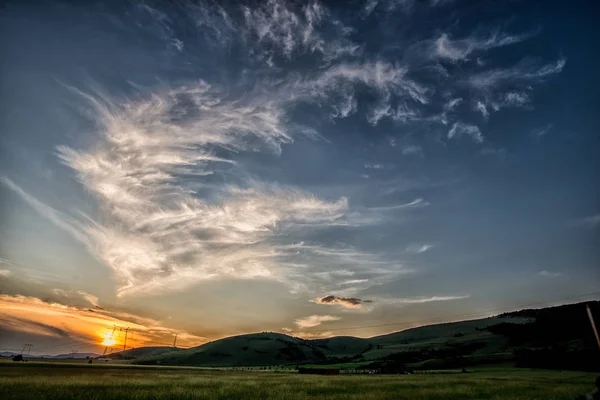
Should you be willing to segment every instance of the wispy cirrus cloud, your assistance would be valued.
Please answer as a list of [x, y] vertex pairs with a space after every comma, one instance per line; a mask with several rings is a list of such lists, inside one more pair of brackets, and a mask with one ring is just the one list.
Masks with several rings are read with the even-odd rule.
[[542, 127], [535, 129], [531, 132], [532, 136], [539, 139], [545, 136], [554, 126], [552, 123], [550, 123]]
[[457, 296], [437, 296], [425, 297], [403, 298], [391, 298], [383, 299], [380, 301], [390, 304], [398, 305], [419, 304], [434, 302], [439, 302], [459, 300], [466, 299], [470, 298], [470, 295], [461, 295]]
[[387, 210], [393, 210], [409, 208], [424, 207], [425, 207], [431, 204], [422, 198], [417, 198], [407, 203], [395, 205], [385, 206], [372, 207], [371, 209], [374, 210], [378, 210], [382, 211]]
[[450, 35], [446, 33], [441, 34], [432, 44], [431, 56], [449, 60], [455, 62], [467, 60], [472, 53], [510, 45], [526, 40], [538, 32], [533, 32], [522, 34], [510, 34], [504, 33], [499, 30], [495, 30], [486, 36], [478, 36], [474, 35], [460, 39], [452, 39]]
[[420, 254], [418, 253], [423, 253], [429, 250], [435, 246], [432, 244], [413, 244], [408, 246], [406, 250], [409, 252], [415, 253]]
[[561, 72], [566, 64], [566, 58], [559, 58], [556, 62], [540, 66], [530, 61], [525, 60], [511, 68], [501, 69], [492, 69], [479, 73], [474, 74], [468, 78], [467, 83], [476, 89], [485, 90], [490, 90], [496, 88], [499, 84], [518, 85], [526, 85], [531, 82], [543, 81]]
[[[357, 55], [360, 51], [360, 46], [353, 43], [346, 38], [349, 29], [330, 14], [329, 10], [318, 2], [313, 1], [301, 7], [295, 7], [292, 3], [276, 0], [270, 0], [256, 7], [243, 7], [243, 13], [245, 24], [244, 38], [255, 43], [258, 48], [262, 49], [266, 63], [271, 66], [275, 65], [274, 56], [281, 56], [289, 61], [295, 53], [319, 53], [327, 62], [345, 55]], [[336, 32], [335, 39], [326, 40], [321, 34], [319, 28], [326, 28]]]
[[[512, 35], [498, 31], [456, 39], [448, 33], [431, 35], [419, 49], [427, 49], [426, 66], [443, 68], [435, 87], [420, 75], [423, 69], [409, 57], [388, 59], [366, 53], [353, 30], [322, 3], [313, 0], [306, 5], [270, 0], [255, 7], [228, 7], [209, 2], [183, 3], [180, 7], [194, 24], [187, 26], [202, 44], [210, 47], [215, 58], [241, 52], [239, 71], [221, 80], [218, 74], [194, 81], [167, 83], [159, 87], [134, 89], [128, 96], [109, 95], [94, 86], [85, 91], [71, 88], [86, 103], [94, 131], [90, 146], [58, 146], [58, 157], [77, 177], [83, 188], [96, 199], [96, 215], [65, 212], [47, 206], [9, 179], [1, 181], [41, 214], [85, 244], [89, 252], [113, 271], [120, 295], [180, 289], [199, 281], [221, 279], [271, 279], [294, 287], [328, 292], [339, 284], [326, 266], [335, 271], [366, 272], [359, 277], [372, 285], [405, 269], [384, 256], [340, 244], [296, 244], [310, 238], [316, 227], [362, 227], [382, 220], [383, 211], [423, 207], [430, 203], [419, 197], [409, 203], [378, 207], [355, 207], [348, 197], [319, 196], [312, 191], [262, 178], [244, 168], [244, 155], [262, 153], [277, 157], [299, 139], [319, 140], [322, 134], [293, 114], [305, 105], [320, 109], [330, 121], [358, 114], [374, 126], [385, 118], [397, 124], [447, 125], [449, 139], [466, 135], [479, 144], [484, 138], [478, 126], [456, 118], [462, 104], [481, 104], [480, 111], [487, 116], [498, 105], [519, 105], [528, 101], [529, 89], [511, 87], [489, 95], [489, 102], [478, 93], [514, 81], [532, 84], [559, 73], [565, 63], [542, 65], [522, 63], [511, 69], [494, 69], [473, 73], [469, 69], [457, 76], [447, 65], [470, 59], [475, 53], [524, 41], [530, 34]], [[153, 20], [148, 31], [160, 38], [169, 49], [195, 60], [195, 44], [176, 34], [178, 20], [161, 7], [137, 6], [139, 14]], [[375, 10], [409, 9], [416, 5], [409, 1], [370, 1], [365, 7], [366, 15]], [[402, 155], [422, 155], [422, 146], [403, 146]], [[465, 90], [479, 89], [476, 99]], [[384, 164], [368, 164], [376, 170]]]
[[468, 136], [477, 143], [482, 143], [484, 139], [483, 135], [478, 126], [465, 123], [461, 122], [455, 122], [452, 126], [447, 135], [448, 139], [452, 139], [456, 137], [464, 136]]

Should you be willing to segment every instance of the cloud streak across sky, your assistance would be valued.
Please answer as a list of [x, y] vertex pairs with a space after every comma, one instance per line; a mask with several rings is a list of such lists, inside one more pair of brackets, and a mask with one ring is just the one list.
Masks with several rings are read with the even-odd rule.
[[[302, 4], [280, 0], [268, 0], [255, 4], [180, 1], [175, 4], [134, 2], [119, 9], [106, 4], [106, 15], [92, 17], [71, 6], [64, 11], [65, 25], [57, 34], [62, 45], [54, 48], [57, 69], [46, 73], [42, 62], [36, 62], [41, 82], [31, 83], [42, 108], [61, 122], [29, 129], [19, 112], [9, 127], [18, 126], [6, 148], [14, 142], [34, 152], [33, 146], [19, 142], [27, 130], [43, 138], [43, 157], [27, 157], [30, 176], [6, 162], [0, 175], [1, 189], [72, 237], [91, 259], [84, 268], [104, 268], [111, 281], [110, 292], [121, 302], [133, 302], [154, 296], [172, 296], [206, 284], [273, 285], [286, 293], [286, 306], [293, 310], [281, 324], [306, 329], [341, 318], [334, 313], [358, 310], [366, 313], [390, 303], [377, 300], [386, 298], [405, 305], [465, 299], [469, 296], [400, 295], [391, 287], [404, 279], [446, 273], [452, 268], [475, 268], [457, 264], [464, 258], [443, 254], [447, 251], [465, 255], [477, 247], [460, 243], [460, 238], [504, 238], [501, 228], [486, 237], [469, 213], [485, 206], [484, 196], [471, 193], [495, 181], [481, 178], [478, 185], [467, 187], [460, 182], [490, 171], [484, 163], [508, 159], [512, 148], [533, 135], [541, 138], [552, 126], [552, 137], [559, 130], [549, 118], [537, 117], [540, 97], [571, 68], [570, 52], [552, 45], [537, 53], [536, 42], [545, 38], [544, 27], [537, 23], [517, 23], [507, 14], [476, 24], [466, 23], [470, 10], [458, 1], [371, 0], [345, 8], [313, 0]], [[2, 18], [14, 29], [15, 43], [33, 43], [55, 28], [43, 12], [15, 8], [17, 16], [35, 17], [41, 31], [25, 31], [16, 18]], [[81, 288], [51, 287], [56, 297], [103, 305], [103, 296]], [[114, 58], [97, 63], [94, 43], [110, 40], [97, 32], [114, 33]], [[300, 313], [298, 304], [320, 309], [327, 304], [332, 315]], [[30, 184], [35, 167], [57, 180]], [[11, 47], [12, 56], [41, 53], [35, 49]], [[265, 304], [271, 300], [257, 288], [252, 294]], [[11, 265], [0, 271], [8, 279], [18, 268]], [[509, 125], [524, 115], [533, 116], [521, 126]], [[582, 225], [597, 228], [593, 215]], [[46, 114], [31, 110], [42, 120]], [[47, 12], [57, 9], [50, 1]]]

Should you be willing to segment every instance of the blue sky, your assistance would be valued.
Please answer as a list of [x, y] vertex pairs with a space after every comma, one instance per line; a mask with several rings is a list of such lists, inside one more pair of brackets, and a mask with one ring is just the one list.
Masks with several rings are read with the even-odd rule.
[[[598, 112], [600, 59], [593, 40], [599, 10], [587, 2], [416, 0], [369, 0], [350, 4], [272, 1], [241, 3], [132, 1], [124, 2], [12, 2], [0, 10], [3, 56], [0, 90], [0, 292], [5, 305], [2, 347], [21, 343], [23, 331], [41, 343], [88, 343], [91, 339], [71, 325], [25, 318], [14, 310], [60, 303], [79, 315], [90, 307], [101, 307], [107, 327], [135, 319], [143, 329], [157, 328], [147, 342], [162, 340], [176, 331], [187, 333], [188, 345], [236, 333], [270, 330], [308, 336], [327, 335], [345, 328], [398, 321], [398, 327], [348, 329], [342, 333], [364, 336], [465, 315], [487, 315], [531, 303], [548, 302], [594, 292], [600, 283], [599, 252], [600, 213]], [[65, 331], [60, 336], [48, 324]]]

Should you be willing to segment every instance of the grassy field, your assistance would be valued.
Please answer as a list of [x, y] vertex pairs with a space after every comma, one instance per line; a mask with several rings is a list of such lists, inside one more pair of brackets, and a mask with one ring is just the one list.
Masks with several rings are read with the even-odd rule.
[[437, 374], [380, 376], [376, 375], [332, 376], [300, 375], [288, 372], [245, 372], [209, 370], [189, 368], [94, 365], [26, 363], [17, 364], [1, 363], [0, 368], [0, 392], [2, 399], [84, 399], [89, 400], [112, 399], [293, 399], [354, 399], [358, 400], [401, 399], [529, 399], [573, 399], [592, 390], [595, 374], [578, 372], [505, 369], [481, 369], [465, 374], [449, 371]]

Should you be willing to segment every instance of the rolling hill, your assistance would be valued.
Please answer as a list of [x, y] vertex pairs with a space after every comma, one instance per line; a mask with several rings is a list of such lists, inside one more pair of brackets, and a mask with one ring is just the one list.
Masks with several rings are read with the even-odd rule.
[[257, 366], [276, 365], [325, 361], [331, 354], [305, 340], [277, 333], [257, 333], [230, 337], [218, 340], [193, 348], [140, 359], [135, 363], [144, 364], [158, 364], [196, 366]]
[[169, 346], [144, 346], [146, 347], [141, 347], [118, 352], [114, 352], [104, 356], [104, 357], [108, 358], [117, 359], [123, 359], [127, 360], [145, 358], [158, 356], [167, 353], [175, 353], [182, 350], [182, 349], [177, 348]]
[[[370, 338], [360, 338], [345, 336], [307, 340], [278, 333], [255, 333], [225, 338], [184, 350], [165, 348], [152, 354], [141, 347], [134, 363], [216, 367], [265, 366], [289, 366], [313, 364], [346, 364], [371, 366], [393, 363], [413, 366], [415, 368], [445, 368], [487, 363], [511, 362], [523, 366], [545, 367], [571, 369], [597, 369], [598, 350], [585, 310], [585, 303], [580, 303], [535, 310], [525, 310], [503, 314], [488, 318], [424, 326]], [[595, 315], [600, 315], [600, 301], [589, 302]]]

